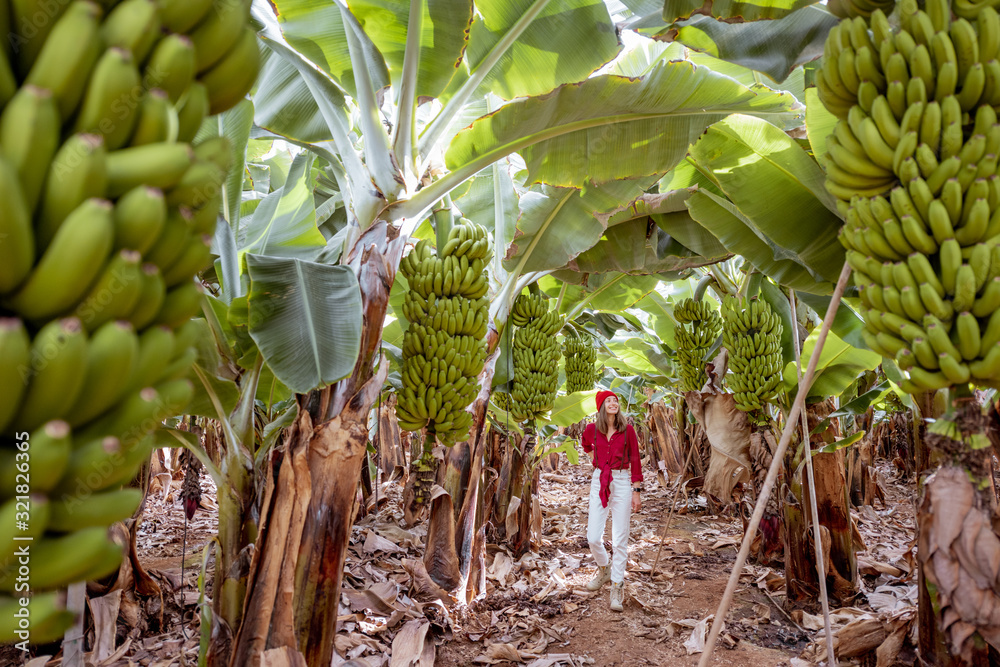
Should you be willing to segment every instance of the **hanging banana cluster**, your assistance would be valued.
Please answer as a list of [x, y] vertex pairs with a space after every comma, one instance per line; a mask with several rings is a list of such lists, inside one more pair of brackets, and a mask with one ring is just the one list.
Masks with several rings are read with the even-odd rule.
[[552, 408], [558, 386], [558, 362], [562, 352], [556, 337], [564, 322], [555, 312], [548, 311], [547, 298], [522, 294], [517, 297], [511, 312], [510, 323], [517, 326], [511, 351], [514, 363], [514, 374], [511, 395], [511, 413], [519, 422], [532, 421], [543, 415]]
[[880, 10], [871, 14], [871, 34], [861, 19], [844, 20], [828, 37], [819, 88], [824, 104], [840, 117], [826, 160], [828, 190], [840, 199], [847, 221], [840, 234], [865, 310], [865, 338], [870, 347], [908, 370], [907, 391], [916, 392], [970, 382], [991, 387], [1000, 379], [1000, 244], [1000, 174], [1000, 125], [993, 105], [1000, 104], [1000, 15], [988, 5], [977, 12], [974, 25], [963, 17], [953, 21], [948, 0], [928, 0], [925, 11], [917, 9], [915, 0], [907, 0], [900, 5], [901, 27], [894, 33]]
[[891, 13], [895, 5], [895, 0], [828, 0], [827, 5], [828, 10], [834, 15], [841, 18], [862, 17], [868, 18], [874, 11], [879, 10], [883, 11], [887, 15]]
[[678, 303], [674, 309], [674, 316], [679, 324], [675, 331], [675, 338], [677, 346], [677, 359], [680, 367], [681, 391], [699, 391], [708, 379], [705, 370], [705, 356], [717, 339], [722, 327], [722, 319], [718, 312], [714, 311], [707, 302], [688, 298]]
[[503, 410], [508, 411], [510, 410], [510, 396], [509, 392], [501, 390], [502, 391], [495, 391], [492, 395], [493, 400], [497, 406]]
[[450, 445], [466, 437], [472, 424], [472, 415], [465, 410], [478, 392], [477, 378], [482, 369], [486, 355], [485, 337], [488, 323], [487, 281], [485, 267], [491, 255], [488, 233], [482, 226], [464, 220], [453, 227], [439, 257], [428, 240], [423, 240], [400, 262], [400, 270], [410, 285], [403, 304], [403, 314], [410, 323], [403, 342], [403, 390], [398, 399], [397, 412], [400, 428], [417, 432], [426, 426], [442, 443]]
[[723, 343], [729, 354], [727, 382], [733, 391], [736, 406], [742, 411], [750, 413], [763, 410], [764, 404], [776, 394], [782, 380], [782, 362], [781, 339], [783, 327], [779, 317], [775, 314], [767, 302], [760, 300], [747, 301], [730, 297], [724, 300], [722, 307], [723, 329]]
[[[15, 537], [31, 537], [32, 642], [60, 637], [68, 619], [47, 592], [106, 574], [119, 566], [121, 549], [105, 537], [109, 524], [131, 515], [141, 496], [135, 491], [121, 489], [152, 450], [152, 431], [164, 418], [180, 413], [193, 394], [186, 376], [196, 356], [197, 329], [186, 324], [200, 310], [203, 289], [193, 277], [211, 263], [209, 246], [221, 203], [220, 191], [231, 162], [229, 142], [218, 137], [192, 144], [204, 118], [234, 106], [252, 86], [259, 69], [257, 38], [249, 23], [249, 0], [129, 0], [97, 3], [81, 0], [49, 3], [0, 2], [0, 25], [6, 38], [0, 50], [0, 370], [0, 610], [18, 603], [7, 596], [20, 586]], [[15, 639], [15, 614], [0, 611], [0, 644]]]
[[595, 366], [597, 355], [596, 350], [591, 342], [581, 337], [573, 336], [567, 336], [564, 346], [565, 357], [566, 389], [567, 393], [592, 390], [599, 375]]

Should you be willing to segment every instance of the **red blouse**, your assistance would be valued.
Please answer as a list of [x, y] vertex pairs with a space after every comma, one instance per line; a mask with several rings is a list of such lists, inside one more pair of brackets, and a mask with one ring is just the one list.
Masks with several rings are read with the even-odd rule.
[[624, 469], [631, 468], [631, 481], [635, 483], [643, 480], [637, 435], [633, 427], [628, 425], [625, 432], [613, 432], [610, 443], [605, 434], [597, 432], [596, 424], [592, 423], [586, 426], [582, 436], [582, 445], [585, 453], [593, 453], [592, 464], [601, 471], [600, 478], [601, 482], [600, 495], [604, 508], [608, 503], [613, 469]]

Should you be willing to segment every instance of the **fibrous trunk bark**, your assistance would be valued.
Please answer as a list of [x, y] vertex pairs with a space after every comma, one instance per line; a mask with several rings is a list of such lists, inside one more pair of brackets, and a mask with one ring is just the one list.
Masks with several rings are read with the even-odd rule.
[[935, 667], [965, 665], [988, 666], [1000, 645], [1000, 542], [995, 528], [998, 524], [986, 425], [980, 404], [966, 387], [953, 389], [952, 412], [940, 418], [922, 433], [922, 447], [917, 450], [917, 462], [939, 468], [924, 478], [923, 493], [918, 509], [919, 613], [919, 645], [922, 662]]
[[[839, 423], [834, 418], [823, 431], [809, 436], [803, 445], [794, 450], [790, 448], [786, 461], [783, 494], [785, 501], [785, 562], [787, 602], [792, 607], [814, 605], [819, 597], [816, 546], [812, 538], [813, 509], [809, 501], [807, 474], [803, 457], [812, 455], [817, 507], [815, 511], [821, 527], [822, 545], [827, 570], [826, 583], [830, 598], [843, 604], [857, 592], [857, 564], [854, 550], [852, 521], [849, 509], [847, 475], [843, 450], [815, 455], [814, 451], [840, 439]], [[807, 406], [808, 427], [810, 432], [835, 409], [832, 398]]]
[[[402, 238], [388, 242], [389, 227], [379, 221], [362, 234], [347, 261], [358, 277], [362, 303], [363, 321], [359, 356], [350, 376], [322, 390], [298, 397], [300, 414], [279, 448], [272, 453], [255, 552], [252, 559], [242, 622], [235, 639], [230, 667], [259, 667], [266, 649], [279, 649], [291, 654], [298, 650], [308, 667], [328, 667], [332, 662], [344, 563], [353, 519], [352, 511], [368, 437], [367, 418], [389, 371], [385, 358], [378, 360], [389, 293], [403, 248]], [[372, 374], [377, 360], [378, 374]]]

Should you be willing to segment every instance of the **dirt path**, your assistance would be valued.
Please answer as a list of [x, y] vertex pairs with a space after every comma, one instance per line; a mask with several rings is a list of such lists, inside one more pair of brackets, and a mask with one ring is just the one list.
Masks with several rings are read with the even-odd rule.
[[[541, 549], [516, 561], [499, 545], [487, 545], [487, 593], [468, 607], [447, 606], [423, 594], [418, 584], [426, 525], [403, 528], [400, 484], [384, 485], [385, 502], [377, 513], [358, 521], [352, 532], [342, 600], [335, 667], [389, 667], [391, 653], [434, 647], [434, 665], [454, 667], [476, 664], [536, 667], [581, 667], [585, 665], [696, 665], [700, 654], [691, 650], [705, 636], [728, 579], [742, 532], [738, 519], [708, 515], [704, 500], [695, 495], [679, 504], [655, 578], [649, 577], [671, 494], [652, 480], [647, 481], [643, 510], [632, 518], [625, 612], [608, 610], [609, 586], [595, 594], [584, 587], [595, 571], [585, 538], [590, 470], [587, 463], [543, 474], [540, 490], [544, 519]], [[160, 614], [157, 599], [137, 600], [144, 613], [132, 628], [119, 619], [117, 644], [130, 643], [119, 658], [104, 667], [134, 666], [174, 667], [197, 659], [198, 624], [196, 579], [203, 549], [218, 527], [211, 480], [202, 479], [206, 507], [188, 527], [183, 586], [166, 593]], [[783, 587], [768, 594], [762, 581], [782, 573], [750, 565], [741, 579], [727, 625], [711, 664], [751, 667], [790, 666], [817, 633], [797, 626], [781, 609]], [[884, 467], [889, 507], [864, 508], [854, 513], [868, 546], [864, 559], [902, 566], [914, 532], [911, 487], [895, 483]], [[182, 510], [173, 493], [151, 496], [137, 542], [144, 567], [162, 575], [161, 582], [181, 582]], [[887, 587], [906, 588], [907, 574], [888, 575], [862, 569], [860, 607]], [[0, 665], [23, 664], [11, 654], [0, 647]], [[58, 644], [39, 648], [35, 656], [55, 655], [58, 663]]]
[[[586, 528], [586, 494], [589, 488], [589, 471], [586, 465], [554, 475], [543, 475], [542, 493], [548, 528], [539, 557], [580, 563], [576, 570], [566, 575], [566, 588], [552, 597], [562, 598], [564, 612], [547, 619], [553, 628], [564, 628], [565, 642], [548, 644], [547, 654], [568, 654], [581, 664], [612, 665], [696, 665], [700, 655], [687, 653], [684, 644], [693, 635], [691, 626], [715, 613], [735, 557], [741, 530], [736, 520], [708, 516], [695, 499], [685, 506], [668, 533], [655, 580], [648, 576], [659, 544], [659, 532], [668, 510], [669, 493], [661, 488], [645, 494], [643, 510], [632, 518], [625, 612], [618, 613], [608, 610], [608, 586], [594, 595], [584, 588], [595, 569], [584, 536]], [[728, 633], [733, 641], [717, 651], [715, 664], [756, 667], [784, 665], [804, 647], [806, 636], [785, 618], [749, 576], [739, 587]], [[440, 646], [436, 664], [448, 667], [465, 666], [483, 654], [484, 642], [498, 642], [511, 637], [458, 631], [454, 640]], [[552, 517], [565, 516], [566, 535], [552, 536]], [[524, 609], [510, 605], [502, 613], [517, 614]]]

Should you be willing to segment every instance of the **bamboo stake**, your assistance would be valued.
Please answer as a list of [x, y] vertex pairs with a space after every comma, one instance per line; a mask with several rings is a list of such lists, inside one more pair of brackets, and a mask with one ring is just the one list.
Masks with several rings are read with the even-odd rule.
[[[802, 439], [805, 450], [806, 467], [809, 497], [812, 509], [813, 521], [813, 536], [822, 611], [826, 636], [827, 656], [827, 665], [834, 666], [838, 664], [834, 652], [826, 578], [826, 567], [821, 538], [821, 530], [812, 461], [811, 436], [809, 432], [806, 411], [802, 409], [801, 414]], [[801, 352], [798, 335], [795, 329], [797, 325], [796, 302], [793, 289], [789, 289], [789, 297], [793, 330], [793, 340], [796, 359], [797, 377], [801, 392], [802, 378]]]
[[813, 379], [823, 345], [831, 326], [851, 271], [850, 267], [845, 263], [843, 267], [818, 336], [817, 343], [809, 362], [803, 381], [799, 383], [798, 391], [769, 470], [763, 485], [749, 525], [744, 535], [740, 550], [728, 581], [726, 589], [715, 616], [705, 648], [698, 663], [698, 667], [707, 667], [733, 598], [740, 575], [745, 565], [751, 543], [755, 535], [764, 511], [766, 503], [775, 482], [780, 465], [790, 441], [792, 430], [797, 427], [799, 415], [803, 408], [806, 395]]
[[675, 504], [683, 478], [689, 467], [695, 448], [695, 444], [691, 443], [686, 461], [674, 485], [674, 489], [670, 504], [670, 510], [667, 518], [660, 535], [660, 542], [656, 557], [650, 573], [652, 579], [655, 575], [657, 566], [660, 558], [666, 535], [675, 511]]

